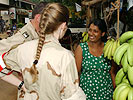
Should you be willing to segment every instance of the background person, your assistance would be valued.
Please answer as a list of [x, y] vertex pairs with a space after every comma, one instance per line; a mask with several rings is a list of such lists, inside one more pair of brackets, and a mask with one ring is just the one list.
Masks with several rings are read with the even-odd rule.
[[[6, 39], [4, 39], [0, 40], [0, 55], [4, 53], [9, 51], [10, 50], [14, 49], [15, 48], [19, 45], [22, 44], [27, 41], [33, 40], [38, 38], [38, 33], [40, 29], [39, 27], [40, 17], [43, 10], [47, 3], [45, 2], [39, 2], [41, 3], [37, 4], [33, 11], [32, 16], [33, 19], [32, 19], [23, 27], [14, 35]], [[5, 80], [3, 76], [2, 78], [4, 80]], [[2, 74], [1, 72], [0, 76], [1, 78], [1, 74]], [[10, 77], [9, 75], [6, 77]]]
[[40, 29], [39, 27], [40, 17], [44, 7], [45, 7], [47, 3], [45, 2], [39, 2], [41, 3], [37, 4], [32, 13], [32, 19], [23, 27], [14, 35], [6, 39], [2, 39], [0, 42], [0, 54], [2, 54], [17, 46], [18, 45], [23, 43], [27, 41], [33, 40], [38, 38], [38, 33]]
[[0, 33], [3, 33], [4, 31], [5, 22], [2, 17], [1, 15], [0, 18]]
[[79, 100], [86, 100], [84, 93], [80, 87], [79, 89], [78, 75], [75, 60], [70, 51], [62, 47], [59, 41], [64, 35], [67, 29], [67, 25], [69, 18], [69, 12], [67, 8], [61, 4], [57, 3], [50, 3], [52, 4], [47, 4], [47, 5], [44, 9], [43, 13], [40, 20], [40, 26], [39, 39], [27, 42], [8, 52], [4, 57], [5, 65], [13, 70], [20, 72], [23, 76], [25, 86], [27, 90], [27, 91], [21, 93], [18, 99], [18, 100], [22, 99], [27, 100]]
[[[109, 59], [104, 58], [103, 52], [104, 44], [105, 46], [104, 38], [107, 31], [107, 27], [105, 21], [101, 19], [94, 19], [89, 25], [88, 36], [89, 34], [89, 42], [81, 43], [80, 44], [77, 48], [75, 52], [75, 55], [76, 63], [80, 78], [80, 85], [87, 97], [87, 99], [85, 100], [112, 100], [113, 92], [113, 84], [115, 88], [114, 78], [115, 76], [114, 72], [114, 66], [111, 67], [111, 61], [107, 60]], [[105, 39], [106, 41], [106, 38]]]
[[[5, 39], [0, 40], [0, 55], [1, 55], [6, 52], [15, 48], [19, 45], [24, 43], [25, 42], [39, 38], [38, 37], [38, 33], [40, 29], [39, 26], [40, 21], [40, 17], [43, 11], [43, 10], [47, 3], [45, 2], [41, 2], [37, 4], [34, 9], [32, 13], [32, 19], [23, 27], [14, 35]], [[3, 80], [14, 85], [20, 84], [22, 82], [17, 83], [17, 84], [12, 81], [13, 80], [19, 81], [21, 80], [17, 80], [19, 79], [11, 74], [9, 75], [7, 75], [5, 74], [0, 72], [0, 76], [2, 80], [0, 80], [1, 81]], [[10, 72], [10, 70], [3, 70], [3, 72], [7, 72], [6, 73]], [[0, 88], [8, 87], [5, 85], [9, 85], [7, 84], [3, 84], [3, 87]], [[19, 73], [19, 78], [22, 79], [22, 78]]]

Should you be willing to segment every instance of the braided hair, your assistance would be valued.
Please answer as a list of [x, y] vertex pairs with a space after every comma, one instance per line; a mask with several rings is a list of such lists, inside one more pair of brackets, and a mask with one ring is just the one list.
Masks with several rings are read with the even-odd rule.
[[69, 17], [69, 12], [67, 8], [68, 7], [66, 7], [63, 5], [59, 3], [49, 3], [44, 9], [42, 14], [41, 17], [39, 26], [40, 28], [39, 36], [39, 40], [36, 53], [35, 59], [31, 68], [30, 67], [30, 72], [32, 76], [33, 80], [34, 83], [38, 78], [37, 76], [38, 72], [36, 67], [36, 63], [37, 64], [40, 57], [40, 55], [42, 50], [43, 44], [44, 46], [45, 37], [47, 34], [51, 34], [58, 29], [59, 26], [64, 22], [68, 23]]

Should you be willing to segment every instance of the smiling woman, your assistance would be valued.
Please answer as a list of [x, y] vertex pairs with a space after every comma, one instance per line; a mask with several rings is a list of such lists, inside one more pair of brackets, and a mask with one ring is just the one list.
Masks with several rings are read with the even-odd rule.
[[[104, 46], [105, 44], [102, 38], [104, 37], [107, 31], [107, 27], [105, 21], [101, 19], [95, 19], [89, 24], [88, 37], [89, 35], [89, 40], [88, 42], [80, 43], [80, 44], [77, 48], [75, 52], [75, 56], [76, 62], [77, 67], [80, 78], [80, 85], [83, 90], [85, 93], [87, 97], [87, 99], [85, 100], [112, 100], [113, 93], [113, 89], [114, 77], [111, 77], [115, 75], [114, 74], [112, 68], [114, 67], [111, 67], [111, 63], [108, 59], [104, 58], [103, 51]], [[112, 82], [113, 80], [113, 84]]]

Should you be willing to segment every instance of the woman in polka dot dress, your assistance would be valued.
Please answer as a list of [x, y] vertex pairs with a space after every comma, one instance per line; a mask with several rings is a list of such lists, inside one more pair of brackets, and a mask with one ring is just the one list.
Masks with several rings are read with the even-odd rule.
[[111, 63], [108, 59], [104, 58], [103, 51], [104, 46], [105, 44], [103, 40], [104, 36], [105, 38], [105, 34], [107, 31], [107, 27], [105, 21], [101, 19], [96, 19], [90, 23], [88, 32], [89, 38], [89, 42], [81, 43], [80, 44], [77, 48], [75, 52], [75, 56], [77, 67], [80, 77], [80, 85], [81, 87], [84, 91], [87, 97], [87, 100], [112, 100], [113, 92], [113, 86], [115, 86], [114, 80], [115, 74], [113, 73], [114, 67], [112, 66], [111, 68]]

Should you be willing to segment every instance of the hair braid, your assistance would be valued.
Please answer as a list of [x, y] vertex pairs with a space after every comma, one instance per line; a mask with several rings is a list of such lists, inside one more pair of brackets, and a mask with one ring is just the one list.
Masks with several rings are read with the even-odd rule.
[[[33, 63], [32, 67], [30, 68], [30, 72], [32, 76], [33, 80], [32, 81], [33, 83], [36, 82], [37, 78], [38, 79], [37, 73], [38, 75], [37, 67], [36, 69], [36, 64], [37, 64], [40, 57], [40, 55], [42, 50], [43, 44], [44, 46], [45, 36], [45, 32], [46, 22], [46, 18], [44, 13], [43, 15], [45, 16], [41, 16], [41, 17], [40, 21], [41, 19], [40, 28], [41, 29], [39, 33], [39, 40], [37, 48], [36, 56], [35, 57], [35, 61]], [[45, 8], [44, 10], [46, 10]]]
[[39, 40], [37, 48], [36, 56], [35, 57], [35, 61], [33, 63], [32, 67], [30, 68], [30, 72], [32, 76], [33, 80], [34, 83], [38, 78], [37, 73], [38, 75], [37, 67], [36, 69], [36, 64], [37, 64], [41, 54], [42, 48], [44, 44], [46, 34], [51, 34], [56, 30], [58, 29], [59, 25], [63, 22], [68, 22], [69, 17], [69, 13], [68, 9], [64, 6], [58, 3], [49, 3], [51, 4], [47, 4], [47, 5], [44, 9], [40, 19], [40, 23], [39, 25], [40, 29], [39, 36]]

